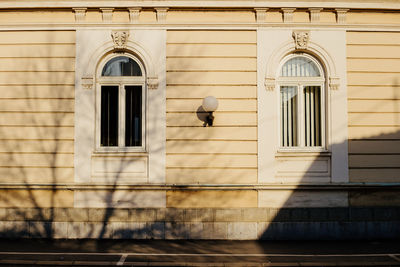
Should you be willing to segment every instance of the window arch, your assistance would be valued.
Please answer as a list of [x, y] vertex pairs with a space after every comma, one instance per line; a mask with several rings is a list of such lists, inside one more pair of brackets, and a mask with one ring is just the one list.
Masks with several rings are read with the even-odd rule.
[[280, 148], [325, 148], [325, 134], [326, 130], [325, 121], [325, 78], [324, 71], [320, 63], [313, 57], [307, 54], [291, 54], [283, 59], [279, 72], [279, 76], [277, 79], [280, 91]]
[[103, 64], [99, 65], [98, 77], [99, 91], [97, 95], [98, 103], [97, 121], [98, 125], [97, 129], [98, 135], [97, 147], [100, 149], [115, 150], [145, 150], [145, 112], [146, 96], [145, 83], [146, 79], [145, 74], [145, 70], [140, 60], [129, 54], [111, 54], [104, 59]]

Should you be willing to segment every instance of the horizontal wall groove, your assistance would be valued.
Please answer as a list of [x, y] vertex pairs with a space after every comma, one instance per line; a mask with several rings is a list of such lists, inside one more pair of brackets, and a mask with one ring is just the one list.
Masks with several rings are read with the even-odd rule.
[[255, 170], [258, 168], [256, 167], [228, 167], [230, 166], [224, 167], [188, 167], [182, 166], [177, 167], [167, 166], [166, 169], [173, 169], [177, 170], [184, 169], [190, 170], [191, 169], [196, 170], [207, 169], [224, 170], [233, 169], [238, 170], [247, 169], [251, 170], [251, 169]]
[[[202, 113], [207, 114], [210, 112], [202, 111], [198, 111], [194, 110], [192, 111], [166, 111], [167, 114], [185, 114]], [[214, 114], [220, 114], [225, 113], [223, 114], [228, 114], [233, 113], [231, 114], [240, 113], [255, 114], [258, 112], [256, 111], [243, 111], [237, 110], [239, 111], [214, 111]]]
[[206, 73], [216, 72], [219, 73], [223, 72], [234, 73], [255, 73], [258, 71], [256, 70], [193, 70], [188, 69], [184, 70], [168, 70], [165, 72], [170, 73], [180, 73], [178, 72], [187, 73], [191, 73], [195, 72]]
[[357, 112], [353, 111], [350, 111], [347, 113], [352, 114], [395, 114], [400, 113], [400, 111], [355, 111]]
[[[211, 127], [216, 128], [250, 128], [257, 128], [257, 125], [253, 124], [255, 125], [214, 125]], [[186, 125], [178, 126], [168, 126], [167, 124], [167, 128], [206, 128], [206, 126], [199, 125], [195, 125], [185, 126]]]
[[358, 73], [363, 74], [378, 73], [394, 74], [400, 74], [400, 71], [391, 72], [387, 71], [375, 71], [377, 70], [368, 71], [352, 70], [348, 70], [347, 73]]
[[0, 154], [17, 155], [21, 154], [28, 155], [38, 155], [36, 154], [43, 155], [56, 155], [54, 156], [61, 155], [72, 155], [75, 153], [73, 152], [57, 152], [59, 151], [53, 152], [15, 152], [11, 151], [9, 152], [0, 152]]
[[382, 46], [384, 47], [386, 46], [393, 47], [391, 46], [396, 47], [400, 47], [400, 44], [391, 44], [375, 43], [348, 43], [345, 45], [350, 46], [362, 46], [366, 47], [371, 46]]
[[68, 84], [50, 84], [52, 83], [44, 84], [39, 84], [25, 83], [19, 84], [15, 83], [15, 84], [4, 83], [0, 83], [0, 86], [72, 86], [76, 85], [74, 83]]
[[348, 139], [349, 142], [365, 141], [372, 141], [370, 142], [379, 141], [383, 141], [387, 142], [400, 141], [400, 139], [371, 139], [365, 138], [361, 138], [359, 139]]
[[[165, 86], [234, 86], [238, 84], [219, 84], [215, 83], [209, 84], [204, 83], [200, 84], [185, 84], [181, 83], [183, 84], [168, 84]], [[257, 86], [256, 82], [251, 84], [240, 84], [240, 86]]]
[[57, 71], [49, 70], [0, 70], [0, 73], [75, 73], [75, 71], [73, 70], [61, 70]]
[[364, 101], [395, 101], [400, 100], [400, 94], [398, 98], [361, 98], [357, 97], [359, 98], [355, 98], [347, 97], [348, 101], [355, 100], [362, 101], [366, 100]]
[[348, 127], [399, 127], [400, 125], [400, 121], [399, 124], [395, 124], [387, 125], [386, 124], [382, 125], [373, 124], [359, 125], [348, 125]]
[[66, 128], [74, 128], [74, 125], [54, 125], [56, 126], [48, 125], [38, 125], [32, 124], [34, 125], [0, 125], [0, 126], [7, 127], [18, 127], [22, 128], [27, 127], [41, 127], [46, 128], [50, 127], [55, 128], [61, 128], [59, 127]]
[[191, 58], [193, 59], [198, 58], [238, 58], [253, 59], [257, 59], [257, 57], [253, 56], [173, 56], [167, 55], [166, 58], [168, 61], [168, 58]]
[[346, 59], [373, 59], [378, 60], [376, 59], [383, 60], [396, 60], [400, 59], [400, 57], [383, 57], [385, 58], [381, 57], [368, 57], [362, 56], [364, 57], [359, 56], [357, 57], [349, 56], [351, 57], [346, 57]]
[[167, 157], [169, 155], [217, 155], [215, 156], [222, 155], [251, 155], [253, 156], [258, 154], [256, 153], [231, 153], [233, 152], [227, 153], [218, 152], [214, 153], [199, 153], [187, 152], [184, 152], [180, 153], [166, 153]]
[[388, 167], [387, 166], [383, 167], [361, 167], [353, 166], [349, 166], [349, 169], [359, 169], [357, 170], [363, 169], [374, 170], [374, 169], [378, 170], [383, 169], [393, 169], [400, 170], [400, 167], [396, 166], [392, 166]]
[[195, 45], [257, 45], [257, 43], [255, 42], [248, 42], [250, 43], [242, 42], [225, 42], [227, 43], [220, 42], [216, 43], [210, 42], [168, 42], [165, 44], [170, 45], [168, 44], [177, 45], [186, 45], [186, 44], [190, 45], [194, 44]]
[[220, 139], [211, 138], [207, 139], [200, 139], [202, 138], [195, 139], [191, 138], [185, 139], [179, 138], [181, 139], [173, 139], [169, 138], [165, 140], [168, 142], [169, 141], [196, 141], [200, 142], [209, 141], [219, 141], [224, 142], [228, 141], [237, 142], [251, 142], [258, 141], [255, 139]]
[[65, 141], [72, 142], [75, 140], [73, 139], [60, 139], [54, 138], [56, 139], [0, 139], [0, 142], [15, 141], [30, 141], [47, 142], [60, 142]]
[[[230, 100], [239, 101], [239, 102], [243, 100], [257, 100], [257, 98], [241, 97], [234, 98], [224, 97], [218, 97], [219, 100]], [[202, 97], [191, 97], [193, 98], [185, 97], [180, 97], [182, 98], [174, 97], [167, 97], [166, 100], [201, 100], [204, 98]], [[9, 99], [8, 97], [7, 99]]]
[[[380, 156], [389, 155], [389, 156], [391, 155], [396, 156], [400, 156], [400, 152], [398, 153], [388, 153], [382, 152], [384, 153], [348, 153], [349, 156], [364, 156], [368, 155], [375, 156], [373, 155]], [[392, 139], [391, 141], [393, 141]]]

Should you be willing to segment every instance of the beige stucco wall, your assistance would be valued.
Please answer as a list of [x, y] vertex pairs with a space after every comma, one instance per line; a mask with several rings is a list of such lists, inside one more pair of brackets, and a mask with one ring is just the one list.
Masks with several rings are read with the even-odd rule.
[[0, 55], [0, 128], [0, 178], [3, 183], [64, 183], [73, 181], [73, 147], [74, 125], [74, 83], [75, 31], [0, 31], [0, 38], [1, 48]]
[[400, 182], [400, 177], [399, 167], [400, 163], [400, 75], [399, 71], [400, 65], [400, 32], [347, 32], [348, 98], [349, 120], [349, 158], [350, 178], [351, 182]]
[[[259, 184], [257, 105], [257, 30], [260, 26], [257, 22], [255, 10], [248, 8], [229, 10], [216, 9], [202, 10], [172, 8], [167, 14], [165, 21], [158, 22], [155, 9], [149, 8], [141, 10], [138, 22], [149, 28], [154, 26], [167, 31], [166, 54], [166, 184], [215, 184]], [[56, 196], [50, 191], [36, 191], [28, 186], [34, 184], [74, 184], [74, 160], [75, 52], [75, 15], [72, 9], [0, 11], [0, 23], [5, 27], [15, 27], [0, 32], [0, 171], [1, 183], [19, 183], [27, 186], [19, 191], [4, 191], [2, 206], [79, 206], [83, 201], [82, 192], [62, 191]], [[394, 12], [362, 12], [351, 10], [347, 14], [347, 24], [353, 28], [363, 24], [376, 24], [371, 32], [348, 30], [347, 39], [349, 160], [350, 182], [399, 182], [400, 116], [400, 75], [400, 32], [386, 32], [378, 27], [400, 23], [399, 14]], [[136, 207], [146, 206], [189, 207], [236, 207], [321, 205], [319, 192], [308, 204], [293, 188], [284, 191], [250, 190], [197, 190], [191, 191], [163, 190], [162, 199], [150, 204], [134, 203]], [[267, 11], [265, 20], [258, 23], [273, 24], [290, 31], [300, 25], [302, 29], [316, 27], [315, 31], [329, 30], [338, 27], [335, 10], [322, 10], [318, 25], [310, 23], [310, 12], [304, 8], [295, 10], [292, 22], [286, 27], [279, 7]], [[97, 7], [87, 10], [85, 20], [79, 22], [82, 27], [90, 26], [110, 29], [110, 23], [119, 28], [132, 28], [127, 8], [114, 11], [111, 22], [103, 21], [102, 13]], [[213, 127], [203, 127], [205, 114], [199, 110], [203, 98], [209, 95], [217, 96], [219, 103]], [[324, 205], [347, 205], [347, 195], [341, 193], [331, 194]], [[92, 192], [89, 184], [89, 196], [103, 197], [102, 193]], [[53, 30], [52, 26], [67, 28], [71, 30]], [[345, 23], [339, 29], [347, 28]]]
[[[257, 182], [257, 110], [256, 87], [256, 31], [167, 31], [167, 145], [166, 154], [167, 170], [166, 179], [167, 183], [176, 183], [224, 184], [229, 183], [244, 184]], [[206, 114], [200, 110], [203, 98], [211, 94], [220, 100], [218, 109], [215, 113], [214, 127], [203, 127]]]

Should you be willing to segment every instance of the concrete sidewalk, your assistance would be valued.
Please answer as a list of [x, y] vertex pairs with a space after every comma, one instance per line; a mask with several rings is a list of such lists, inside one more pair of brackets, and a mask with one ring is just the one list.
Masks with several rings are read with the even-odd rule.
[[145, 240], [57, 240], [27, 239], [9, 240], [3, 238], [0, 242], [0, 266], [55, 266], [59, 265], [68, 266], [400, 266], [400, 241], [309, 241], [305, 242], [283, 241], [266, 242], [258, 241], [199, 241], [195, 240], [187, 241]]

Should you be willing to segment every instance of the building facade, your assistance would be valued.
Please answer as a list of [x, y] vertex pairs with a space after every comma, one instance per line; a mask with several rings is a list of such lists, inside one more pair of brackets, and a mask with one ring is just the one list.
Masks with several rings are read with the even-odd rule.
[[[4, 237], [186, 239], [332, 239], [390, 238], [399, 237], [400, 203], [400, 4], [395, 0], [373, 1], [219, 1], [102, 1], [98, 0], [86, 1], [5, 1], [0, 2], [0, 143], [0, 234]], [[209, 114], [202, 103], [206, 96], [214, 96], [218, 101], [212, 124], [208, 119]]]

